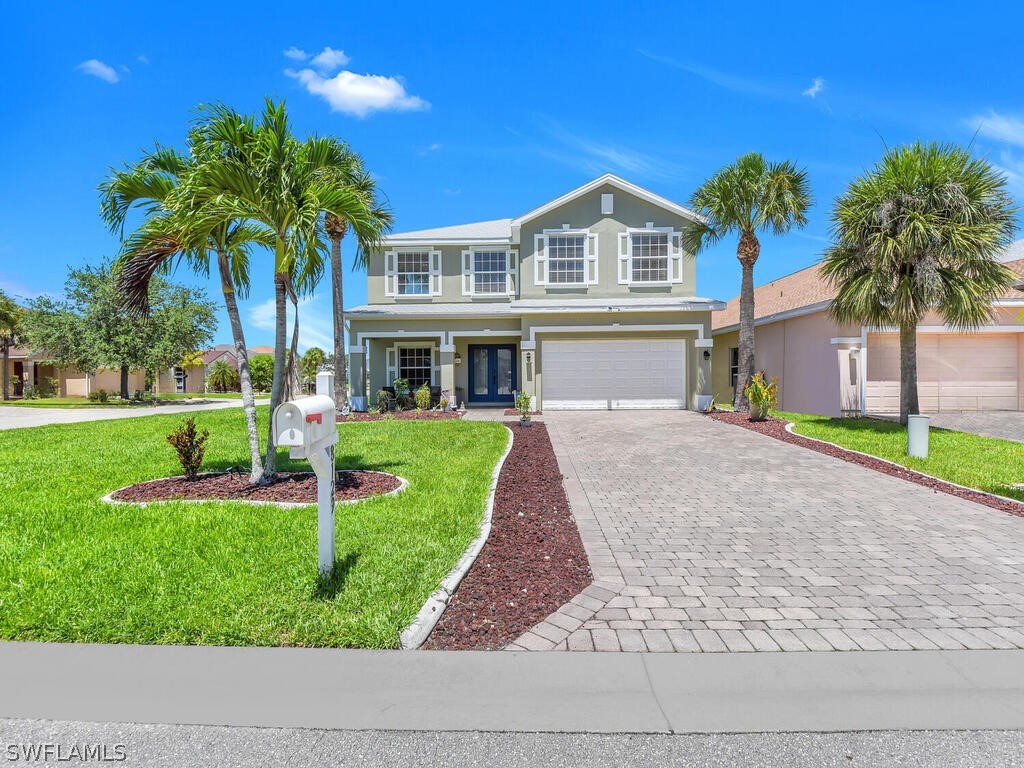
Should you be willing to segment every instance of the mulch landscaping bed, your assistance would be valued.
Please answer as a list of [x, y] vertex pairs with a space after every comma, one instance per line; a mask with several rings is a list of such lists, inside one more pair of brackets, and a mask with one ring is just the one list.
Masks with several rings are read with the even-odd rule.
[[429, 411], [417, 412], [413, 410], [395, 411], [384, 414], [373, 412], [354, 412], [346, 416], [339, 415], [337, 419], [338, 423], [377, 421], [392, 418], [402, 420], [424, 420], [433, 421], [462, 418], [461, 412], [455, 411]]
[[1018, 516], [1024, 516], [1024, 503], [995, 497], [981, 492], [964, 488], [909, 469], [852, 451], [797, 435], [786, 430], [787, 421], [772, 417], [765, 421], [758, 422], [750, 421], [747, 414], [724, 411], [714, 411], [708, 415], [714, 419], [746, 428], [792, 444], [798, 445], [809, 449], [938, 491]]
[[[196, 480], [188, 480], [182, 477], [165, 478], [137, 484], [116, 492], [111, 496], [115, 501], [142, 502], [180, 500], [239, 500], [261, 502], [317, 503], [317, 481], [314, 473], [281, 473], [274, 483], [264, 486], [250, 486], [248, 473], [235, 472], [200, 475]], [[393, 491], [400, 487], [401, 479], [391, 474], [361, 470], [337, 472], [336, 499], [340, 501], [356, 500]]]
[[446, 650], [492, 650], [501, 648], [558, 609], [593, 582], [587, 557], [569, 508], [547, 430], [540, 422], [528, 427], [508, 424], [514, 435], [513, 447], [500, 472], [494, 503], [491, 532], [485, 546], [454, 595], [423, 648]]

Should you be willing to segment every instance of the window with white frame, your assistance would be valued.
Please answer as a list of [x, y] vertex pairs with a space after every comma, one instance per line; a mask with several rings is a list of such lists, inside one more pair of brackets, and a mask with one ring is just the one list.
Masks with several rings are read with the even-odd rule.
[[412, 389], [416, 389], [424, 383], [431, 384], [433, 369], [433, 347], [398, 347], [397, 352], [397, 378], [407, 379]]
[[546, 230], [543, 234], [535, 235], [535, 284], [559, 287], [595, 285], [598, 281], [598, 239], [596, 234], [585, 230]]
[[418, 297], [441, 295], [441, 252], [430, 248], [389, 250], [385, 254], [385, 295], [400, 297]]
[[739, 360], [739, 348], [730, 348], [729, 367], [729, 379], [730, 387], [735, 388], [738, 380]]
[[619, 235], [619, 283], [630, 285], [665, 285], [682, 282], [682, 252], [679, 232], [673, 231], [671, 227], [657, 228], [650, 224], [645, 229], [631, 229]]
[[518, 273], [517, 251], [504, 248], [482, 247], [463, 251], [463, 295], [472, 296], [515, 296]]

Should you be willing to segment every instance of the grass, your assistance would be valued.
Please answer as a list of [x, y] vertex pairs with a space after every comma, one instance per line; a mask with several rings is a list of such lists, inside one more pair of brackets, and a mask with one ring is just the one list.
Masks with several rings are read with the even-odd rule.
[[[31, 408], [112, 408], [153, 407], [152, 398], [142, 401], [125, 401], [118, 398], [111, 398], [106, 402], [95, 402], [83, 397], [51, 397], [31, 400], [0, 400], [0, 406]], [[240, 393], [225, 393], [161, 394], [156, 398], [159, 402], [202, 401], [230, 399], [240, 399]], [[267, 396], [258, 394], [257, 398]]]
[[[396, 647], [400, 634], [477, 534], [493, 469], [506, 445], [507, 431], [497, 423], [384, 421], [347, 425], [337, 449], [338, 467], [386, 470], [409, 479], [409, 487], [402, 494], [337, 507], [337, 574], [327, 585], [317, 579], [316, 507], [292, 509], [224, 503], [109, 506], [99, 500], [107, 492], [132, 483], [181, 473], [164, 436], [183, 418], [178, 414], [0, 432], [0, 638], [11, 640], [172, 644]], [[232, 409], [198, 414], [197, 423], [211, 431], [204, 470], [246, 465], [248, 452], [241, 413]], [[309, 469], [304, 462], [291, 463], [284, 451], [278, 456], [283, 468]], [[269, 409], [259, 409], [264, 426]]]
[[869, 454], [960, 485], [1024, 501], [1024, 490], [1013, 485], [1024, 482], [1024, 444], [933, 427], [930, 431], [929, 457], [925, 459], [910, 458], [906, 453], [906, 428], [890, 421], [868, 418], [839, 418], [780, 412], [777, 416], [794, 422], [794, 431], [798, 434], [834, 443], [843, 447]]

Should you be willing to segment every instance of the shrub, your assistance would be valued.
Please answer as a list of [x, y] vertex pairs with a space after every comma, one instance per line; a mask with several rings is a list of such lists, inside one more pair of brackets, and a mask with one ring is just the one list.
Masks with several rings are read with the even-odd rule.
[[757, 372], [744, 390], [751, 407], [750, 420], [755, 421], [765, 420], [778, 405], [778, 378], [773, 376], [770, 381], [766, 379], [764, 372]]
[[438, 409], [442, 411], [448, 410], [449, 405], [449, 401], [446, 397], [442, 397], [439, 402]]
[[407, 395], [410, 390], [410, 385], [408, 380], [403, 378], [396, 378], [393, 383], [393, 387], [397, 395]]
[[205, 443], [209, 436], [209, 431], [205, 429], [200, 433], [196, 427], [194, 418], [190, 417], [184, 420], [175, 430], [166, 437], [167, 441], [176, 451], [185, 477], [191, 480], [196, 478], [201, 467], [205, 451]]
[[397, 410], [401, 411], [406, 410], [412, 407], [414, 403], [413, 399], [409, 395], [407, 391], [403, 393], [399, 393], [396, 398], [397, 402]]
[[416, 390], [415, 399], [416, 407], [422, 410], [426, 410], [430, 408], [431, 398], [431, 392], [428, 384], [424, 383], [420, 388]]
[[517, 392], [515, 399], [515, 406], [519, 413], [521, 419], [529, 421], [532, 402], [532, 396], [525, 392]]
[[390, 396], [385, 390], [381, 389], [376, 393], [376, 410], [380, 413], [385, 413], [389, 410], [390, 404]]
[[107, 403], [109, 399], [110, 393], [104, 389], [101, 389], [90, 391], [88, 395], [88, 400], [91, 402]]
[[26, 384], [23, 389], [23, 399], [28, 400], [40, 399], [40, 393], [37, 387], [31, 384]]

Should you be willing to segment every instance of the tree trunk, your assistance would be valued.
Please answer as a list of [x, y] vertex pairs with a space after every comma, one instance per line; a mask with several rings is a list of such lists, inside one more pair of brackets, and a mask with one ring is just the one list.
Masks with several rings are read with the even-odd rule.
[[286, 276], [286, 297], [291, 302], [293, 310], [293, 328], [290, 343], [286, 357], [286, 373], [284, 390], [282, 400], [290, 400], [301, 394], [301, 386], [300, 361], [297, 350], [299, 335], [299, 307], [296, 294], [292, 285], [290, 276]]
[[3, 347], [2, 358], [3, 371], [2, 372], [2, 398], [5, 402], [10, 399], [9, 388], [10, 373], [9, 368], [9, 347], [6, 343]]
[[259, 441], [254, 394], [249, 366], [248, 354], [236, 298], [227, 253], [218, 252], [218, 265], [222, 289], [233, 337], [238, 365], [240, 388], [249, 439], [251, 459], [250, 483], [258, 483], [263, 474], [263, 464]]
[[[275, 306], [276, 312], [275, 335], [275, 354], [271, 396], [271, 414], [281, 402], [284, 389], [286, 372], [287, 332], [287, 321], [286, 312], [287, 306], [286, 287], [287, 273], [275, 273]], [[264, 463], [263, 482], [270, 482], [276, 475], [276, 444], [274, 438], [272, 418], [268, 430], [267, 450]]]
[[900, 365], [901, 369], [900, 410], [900, 423], [904, 425], [908, 424], [908, 416], [919, 414], [918, 380], [917, 367], [917, 340], [916, 323], [904, 323], [900, 328]]
[[749, 412], [749, 404], [745, 390], [755, 372], [754, 284], [753, 275], [754, 265], [759, 255], [760, 245], [755, 235], [751, 232], [745, 232], [741, 235], [737, 250], [737, 257], [742, 267], [742, 279], [741, 284], [738, 365], [738, 369], [734, 402], [734, 407], [737, 412]]
[[339, 411], [347, 405], [347, 367], [346, 348], [344, 336], [343, 278], [342, 261], [341, 237], [332, 238], [331, 270], [332, 284], [332, 298], [335, 370], [334, 399]]
[[128, 400], [129, 396], [128, 388], [129, 374], [129, 369], [127, 365], [122, 365], [120, 369], [120, 395], [123, 400]]

